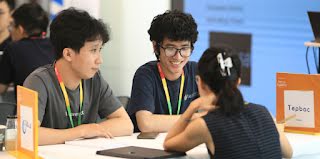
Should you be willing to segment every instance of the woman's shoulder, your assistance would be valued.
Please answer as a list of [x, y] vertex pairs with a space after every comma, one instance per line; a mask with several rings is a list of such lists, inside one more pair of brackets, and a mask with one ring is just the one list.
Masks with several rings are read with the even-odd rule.
[[249, 102], [245, 102], [244, 105], [245, 108], [256, 109], [262, 109], [260, 110], [265, 109], [267, 108], [263, 105]]
[[265, 114], [269, 116], [270, 114], [269, 110], [263, 105], [259, 104], [251, 103], [246, 103], [244, 104], [245, 110], [244, 108], [245, 112], [245, 113], [256, 114], [256, 115], [258, 114], [263, 115], [261, 114]]

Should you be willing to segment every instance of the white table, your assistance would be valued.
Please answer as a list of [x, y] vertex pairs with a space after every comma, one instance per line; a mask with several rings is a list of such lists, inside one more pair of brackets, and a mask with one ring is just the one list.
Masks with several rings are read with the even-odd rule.
[[[164, 133], [158, 136], [155, 140], [141, 139], [136, 139], [137, 133], [131, 136], [121, 137], [117, 137], [114, 139], [106, 139], [102, 138], [81, 140], [68, 142], [66, 144], [62, 144], [46, 146], [39, 146], [39, 155], [47, 159], [68, 159], [73, 158], [82, 159], [95, 159], [116, 158], [97, 155], [95, 154], [97, 150], [126, 146], [137, 146], [153, 148], [159, 149], [163, 149], [162, 144], [166, 134]], [[305, 135], [301, 134], [296, 134], [286, 133], [286, 137], [287, 136], [293, 148], [294, 152], [293, 157], [299, 159], [320, 159], [320, 136]], [[198, 159], [202, 159], [209, 158], [205, 144], [203, 144], [187, 152], [187, 156], [182, 158]], [[11, 156], [4, 152], [0, 152], [0, 159], [15, 159]]]

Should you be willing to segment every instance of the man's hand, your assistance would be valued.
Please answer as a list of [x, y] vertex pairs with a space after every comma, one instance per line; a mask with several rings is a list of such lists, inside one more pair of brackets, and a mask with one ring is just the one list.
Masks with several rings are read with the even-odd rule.
[[206, 115], [208, 112], [212, 111], [217, 107], [214, 105], [216, 102], [216, 96], [212, 93], [208, 94], [210, 95], [202, 96], [194, 100], [191, 105], [193, 110], [194, 110], [194, 112], [191, 118], [191, 120], [199, 118]]
[[100, 125], [95, 123], [91, 124], [83, 124], [77, 127], [79, 129], [80, 129], [82, 135], [80, 135], [84, 138], [102, 137], [109, 138], [113, 138], [113, 135], [108, 131]]
[[204, 113], [205, 115], [208, 112], [212, 111], [217, 107], [215, 106], [216, 100], [216, 96], [212, 93], [209, 94], [205, 96], [202, 96], [194, 100], [192, 103], [193, 106], [196, 111], [200, 111], [198, 112], [200, 113], [207, 112], [205, 113]]

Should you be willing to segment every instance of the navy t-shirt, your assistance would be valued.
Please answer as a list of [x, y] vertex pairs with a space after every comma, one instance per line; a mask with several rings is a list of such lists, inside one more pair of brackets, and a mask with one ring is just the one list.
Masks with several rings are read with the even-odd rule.
[[0, 45], [0, 51], [3, 51], [11, 41], [11, 38], [9, 37], [3, 41]]
[[[157, 66], [157, 61], [151, 61], [141, 66], [136, 72], [134, 76], [130, 101], [127, 108], [128, 113], [135, 126], [135, 132], [139, 131], [137, 125], [135, 114], [137, 111], [144, 110], [150, 111], [154, 114], [169, 114], [168, 106], [163, 87]], [[195, 78], [196, 74], [197, 64], [196, 62], [189, 62], [184, 66], [185, 80], [184, 87], [180, 112], [181, 115], [187, 108], [191, 102], [199, 96], [196, 82]], [[176, 80], [172, 81], [166, 79], [169, 92], [172, 108], [172, 114], [177, 114], [181, 77]]]
[[33, 39], [25, 38], [15, 42], [13, 42], [8, 45], [4, 51], [4, 53], [0, 62], [0, 83], [4, 84], [8, 84], [13, 82], [15, 85], [23, 85], [24, 80], [26, 79], [29, 74], [37, 68], [44, 65], [49, 64], [54, 62], [56, 55], [54, 51], [53, 47], [49, 39], [45, 38], [45, 39], [40, 38], [38, 39]]
[[10, 37], [8, 38], [1, 43], [0, 46], [0, 61], [1, 61], [3, 53], [3, 52], [7, 46], [11, 41], [11, 38]]

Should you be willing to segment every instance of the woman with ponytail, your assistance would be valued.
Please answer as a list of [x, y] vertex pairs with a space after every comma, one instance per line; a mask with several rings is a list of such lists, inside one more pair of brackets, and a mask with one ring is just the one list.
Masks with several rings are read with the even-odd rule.
[[203, 54], [198, 63], [198, 70], [197, 81], [200, 97], [192, 102], [188, 108], [169, 131], [164, 143], [165, 150], [181, 151], [185, 152], [203, 143], [206, 144], [210, 157], [218, 159], [223, 158], [268, 159], [288, 158], [292, 158], [292, 149], [287, 139], [282, 130], [278, 130], [268, 110], [263, 106], [251, 103], [245, 103], [242, 95], [238, 87], [241, 81], [241, 63], [238, 56], [223, 48], [209, 48]]

